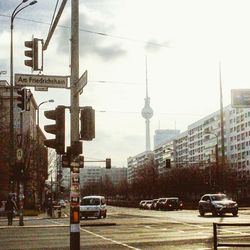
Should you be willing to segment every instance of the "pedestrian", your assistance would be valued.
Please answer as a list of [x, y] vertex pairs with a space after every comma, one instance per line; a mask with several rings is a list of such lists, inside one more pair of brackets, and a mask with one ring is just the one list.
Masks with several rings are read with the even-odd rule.
[[7, 199], [7, 201], [5, 205], [5, 211], [7, 212], [8, 224], [8, 225], [12, 225], [13, 218], [14, 214], [14, 208], [17, 212], [18, 210], [15, 200], [15, 195], [10, 193]]

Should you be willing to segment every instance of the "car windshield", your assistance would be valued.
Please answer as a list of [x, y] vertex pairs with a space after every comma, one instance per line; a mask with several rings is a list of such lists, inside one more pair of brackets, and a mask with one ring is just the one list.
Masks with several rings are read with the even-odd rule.
[[227, 196], [225, 195], [212, 195], [211, 197], [212, 201], [217, 201], [228, 200]]
[[100, 205], [100, 199], [96, 198], [85, 198], [83, 199], [81, 204], [84, 205]]
[[178, 201], [178, 199], [168, 199], [167, 201], [171, 203], [177, 203]]

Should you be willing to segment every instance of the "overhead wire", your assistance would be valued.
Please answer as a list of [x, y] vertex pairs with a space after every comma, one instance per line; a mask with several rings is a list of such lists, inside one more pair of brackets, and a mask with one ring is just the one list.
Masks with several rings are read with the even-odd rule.
[[50, 25], [49, 31], [50, 30], [51, 30], [52, 25], [55, 17], [56, 11], [58, 6], [59, 0], [57, 0], [54, 11]]
[[[162, 44], [156, 42], [146, 41], [141, 40], [127, 37], [123, 36], [114, 35], [102, 32], [100, 32], [89, 30], [83, 28], [79, 28], [79, 31], [82, 32], [93, 34], [101, 36], [105, 36], [107, 37], [114, 38], [122, 40], [128, 40], [126, 41], [141, 43], [154, 46], [166, 48], [167, 48], [171, 47], [167, 44], [166, 43]], [[52, 25], [46, 22], [38, 21], [31, 19], [30, 19], [18, 17], [16, 19], [41, 24], [50, 25]], [[72, 28], [70, 26], [62, 25], [57, 25], [59, 29], [60, 28], [68, 29]], [[1, 14], [0, 12], [0, 16], [10, 18], [10, 16], [9, 15]]]

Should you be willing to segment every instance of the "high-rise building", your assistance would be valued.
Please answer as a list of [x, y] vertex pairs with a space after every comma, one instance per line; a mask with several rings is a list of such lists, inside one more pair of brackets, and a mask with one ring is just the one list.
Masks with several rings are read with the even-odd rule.
[[160, 144], [167, 140], [174, 138], [178, 135], [180, 134], [180, 130], [172, 129], [157, 129], [156, 131], [155, 129], [154, 142], [154, 148], [155, 148]]

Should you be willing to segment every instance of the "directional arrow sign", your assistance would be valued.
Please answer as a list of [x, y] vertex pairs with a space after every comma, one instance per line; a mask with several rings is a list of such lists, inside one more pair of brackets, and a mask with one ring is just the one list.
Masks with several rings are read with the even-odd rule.
[[83, 90], [83, 88], [87, 83], [87, 69], [79, 79], [77, 85], [78, 83], [77, 88], [77, 92], [79, 92], [79, 94], [82, 94]]

